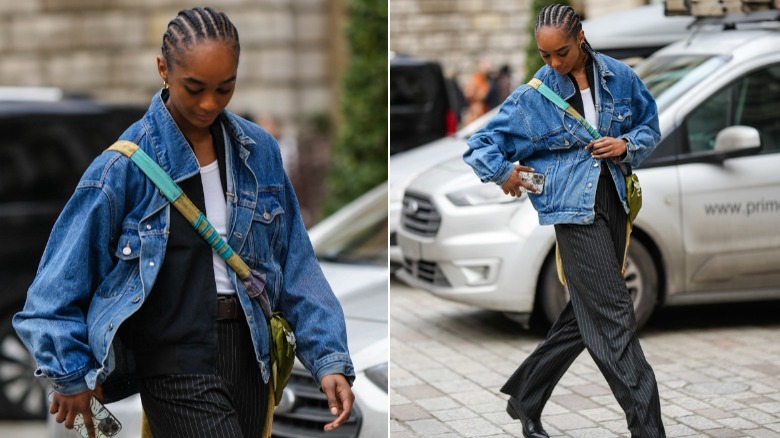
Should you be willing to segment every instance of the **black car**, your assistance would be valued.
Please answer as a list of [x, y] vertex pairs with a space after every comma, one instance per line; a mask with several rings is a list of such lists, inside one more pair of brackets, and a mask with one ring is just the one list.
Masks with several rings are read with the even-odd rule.
[[121, 105], [102, 104], [86, 98], [59, 97], [59, 93], [49, 93], [50, 89], [25, 89], [20, 97], [18, 90], [0, 89], [0, 210], [0, 324], [0, 419], [43, 419], [48, 411], [44, 383], [32, 376], [36, 366], [32, 357], [19, 340], [11, 324], [12, 316], [21, 309], [55, 220], [74, 190], [81, 175], [92, 160], [113, 142], [129, 125], [143, 116], [145, 108]]
[[455, 82], [445, 78], [440, 65], [436, 62], [403, 56], [393, 56], [390, 61], [390, 155], [397, 153], [455, 133], [459, 122], [459, 105], [458, 92]]

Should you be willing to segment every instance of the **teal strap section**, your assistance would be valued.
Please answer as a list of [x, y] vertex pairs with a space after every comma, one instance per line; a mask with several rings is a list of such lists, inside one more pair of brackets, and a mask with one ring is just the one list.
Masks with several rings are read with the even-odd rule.
[[566, 111], [570, 105], [569, 103], [564, 100], [543, 83], [540, 83], [537, 89], [540, 93], [564, 111]]
[[581, 115], [567, 102], [560, 97], [552, 90], [538, 79], [534, 78], [528, 83], [549, 100], [565, 112], [573, 116], [589, 133], [594, 139], [602, 138], [601, 134]]
[[[138, 148], [130, 155], [130, 159], [141, 169], [160, 190], [166, 198], [172, 203], [182, 195], [183, 191], [164, 170], [145, 153], [142, 149]], [[231, 247], [213, 227], [202, 212], [198, 211], [197, 219], [191, 224], [195, 229], [212, 247], [222, 259], [227, 261], [234, 253]], [[197, 211], [197, 209], [194, 205], [191, 207]]]
[[139, 148], [130, 157], [161, 191], [166, 198], [171, 202], [179, 198], [182, 193], [181, 189], [165, 171], [146, 154], [143, 150]]

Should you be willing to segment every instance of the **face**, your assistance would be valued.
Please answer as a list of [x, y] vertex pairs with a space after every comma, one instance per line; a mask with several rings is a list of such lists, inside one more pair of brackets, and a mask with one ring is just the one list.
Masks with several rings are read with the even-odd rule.
[[538, 49], [545, 63], [554, 69], [560, 74], [564, 75], [569, 73], [584, 62], [582, 50], [579, 48], [584, 40], [584, 31], [581, 31], [577, 37], [571, 37], [558, 28], [552, 27], [542, 27], [536, 34], [536, 38]]
[[195, 44], [184, 54], [177, 58], [178, 63], [167, 65], [163, 57], [158, 57], [158, 70], [162, 79], [169, 83], [169, 96], [166, 105], [177, 124], [185, 135], [206, 130], [227, 105], [232, 97], [235, 86], [238, 60], [232, 46], [220, 41], [207, 41]]

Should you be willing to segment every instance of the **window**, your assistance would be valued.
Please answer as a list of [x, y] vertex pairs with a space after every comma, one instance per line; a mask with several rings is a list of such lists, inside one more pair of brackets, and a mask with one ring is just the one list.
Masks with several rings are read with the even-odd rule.
[[750, 73], [736, 82], [721, 90], [706, 101], [689, 116], [687, 123], [689, 149], [692, 153], [713, 151], [717, 134], [726, 127], [736, 125], [743, 125], [756, 128], [760, 134], [762, 145], [761, 154], [780, 152], [780, 120], [777, 116], [780, 112], [780, 63]]

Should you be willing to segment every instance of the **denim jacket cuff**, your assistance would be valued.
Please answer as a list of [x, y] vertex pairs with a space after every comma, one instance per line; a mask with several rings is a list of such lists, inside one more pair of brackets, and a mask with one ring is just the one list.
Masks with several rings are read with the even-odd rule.
[[509, 178], [511, 174], [514, 169], [514, 163], [508, 161], [504, 161], [501, 166], [492, 179], [497, 185], [502, 185]]
[[620, 158], [620, 162], [630, 164], [632, 160], [633, 156], [631, 149], [632, 147], [632, 142], [630, 138], [626, 135], [625, 135], [618, 138], [623, 139], [626, 141], [626, 150], [624, 153]]
[[320, 385], [323, 377], [330, 374], [343, 374], [351, 386], [355, 378], [355, 371], [349, 355], [345, 353], [333, 353], [320, 359], [316, 362], [313, 370], [318, 386]]
[[85, 381], [86, 370], [81, 370], [62, 377], [53, 377], [45, 375], [39, 368], [35, 373], [36, 377], [45, 378], [51, 383], [53, 390], [60, 394], [67, 395], [72, 395], [81, 393], [90, 389]]

